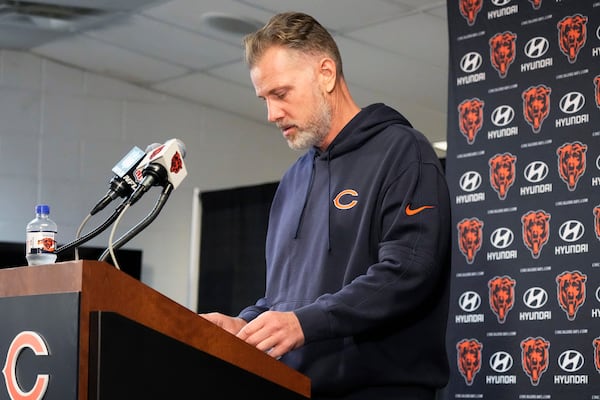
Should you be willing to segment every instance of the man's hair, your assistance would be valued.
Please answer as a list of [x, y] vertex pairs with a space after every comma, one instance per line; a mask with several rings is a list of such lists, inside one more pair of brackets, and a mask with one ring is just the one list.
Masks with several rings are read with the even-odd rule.
[[318, 22], [312, 17], [306, 14], [297, 12], [288, 12], [274, 15], [264, 27], [246, 36], [243, 41], [245, 48], [245, 58], [247, 65], [251, 68], [256, 64], [267, 50], [274, 46], [281, 46], [304, 53], [312, 55], [324, 54], [333, 59], [336, 65], [336, 71], [339, 76], [343, 76], [341, 56], [337, 45], [330, 33]]

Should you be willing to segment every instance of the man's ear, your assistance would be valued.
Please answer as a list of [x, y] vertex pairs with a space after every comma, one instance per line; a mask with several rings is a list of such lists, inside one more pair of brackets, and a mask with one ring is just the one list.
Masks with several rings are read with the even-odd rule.
[[323, 58], [320, 63], [319, 77], [322, 86], [327, 93], [331, 93], [334, 89], [336, 84], [336, 78], [337, 72], [335, 62], [330, 58]]

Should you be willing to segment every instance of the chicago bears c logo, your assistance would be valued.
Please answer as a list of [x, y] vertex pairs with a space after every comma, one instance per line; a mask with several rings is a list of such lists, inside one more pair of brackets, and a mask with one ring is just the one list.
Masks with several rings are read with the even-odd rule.
[[523, 241], [525, 245], [530, 251], [533, 258], [538, 259], [541, 253], [542, 248], [548, 241], [550, 228], [549, 223], [551, 215], [542, 210], [531, 211], [521, 217], [522, 225], [522, 229]]
[[358, 204], [358, 201], [354, 199], [348, 201], [345, 197], [356, 198], [358, 197], [358, 192], [352, 189], [347, 189], [342, 191], [334, 198], [333, 202], [336, 208], [343, 210], [347, 210], [352, 208]]
[[464, 378], [467, 385], [471, 386], [473, 383], [475, 375], [481, 370], [482, 349], [483, 345], [477, 339], [464, 339], [456, 344], [457, 352], [457, 363], [459, 371]]
[[594, 222], [595, 232], [598, 239], [600, 240], [600, 205], [599, 205], [595, 207], [594, 207], [593, 211], [594, 217]]
[[506, 32], [495, 34], [489, 41], [491, 62], [493, 67], [498, 71], [500, 78], [506, 78], [509, 68], [515, 59], [516, 43], [517, 34], [507, 31]]
[[559, 46], [561, 51], [568, 59], [570, 63], [575, 63], [580, 50], [585, 45], [587, 37], [587, 32], [586, 25], [588, 18], [579, 14], [565, 17], [557, 23]]
[[459, 6], [461, 15], [466, 19], [469, 26], [474, 25], [477, 15], [482, 9], [483, 0], [459, 0]]
[[472, 218], [470, 219], [464, 219], [457, 224], [459, 245], [459, 249], [466, 259], [469, 264], [473, 264], [476, 253], [482, 248], [483, 226], [483, 222], [476, 218]]
[[578, 141], [570, 143], [566, 143], [557, 149], [558, 163], [558, 168], [560, 177], [567, 185], [569, 191], [574, 191], [580, 178], [586, 172], [586, 156], [587, 146]]
[[594, 77], [595, 93], [595, 101], [598, 108], [600, 108], [600, 75], [598, 75]]
[[548, 365], [550, 342], [541, 337], [529, 337], [521, 342], [522, 358], [522, 367], [524, 371], [530, 379], [532, 385], [537, 386], [543, 373], [547, 371]]
[[489, 160], [490, 174], [490, 182], [492, 187], [497, 193], [500, 200], [504, 200], [510, 187], [514, 184], [515, 178], [515, 165], [517, 157], [509, 153], [505, 153], [503, 154], [497, 154]]
[[459, 104], [458, 108], [459, 116], [459, 128], [461, 132], [467, 139], [468, 144], [473, 144], [476, 136], [482, 127], [483, 121], [483, 110], [484, 102], [477, 98], [465, 100]]
[[493, 278], [488, 282], [489, 292], [489, 301], [491, 309], [497, 317], [498, 323], [505, 323], [508, 312], [513, 308], [514, 302], [514, 289], [516, 281], [507, 275], [501, 277], [497, 276]]
[[561, 307], [566, 313], [569, 321], [573, 321], [575, 318], [578, 310], [585, 301], [586, 293], [586, 284], [587, 276], [579, 271], [566, 271], [556, 277], [558, 302]]
[[549, 114], [550, 106], [550, 95], [551, 89], [544, 85], [530, 87], [522, 93], [523, 105], [523, 114], [526, 121], [532, 128], [534, 133], [539, 133], [542, 124]]

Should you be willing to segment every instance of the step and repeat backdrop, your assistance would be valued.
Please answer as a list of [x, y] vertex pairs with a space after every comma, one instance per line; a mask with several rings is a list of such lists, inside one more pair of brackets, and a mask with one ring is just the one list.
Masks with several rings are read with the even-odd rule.
[[600, 399], [600, 0], [448, 0], [448, 14], [450, 43], [447, 175], [453, 203], [454, 244], [451, 305], [448, 328], [448, 343], [451, 377], [445, 396], [450, 399]]

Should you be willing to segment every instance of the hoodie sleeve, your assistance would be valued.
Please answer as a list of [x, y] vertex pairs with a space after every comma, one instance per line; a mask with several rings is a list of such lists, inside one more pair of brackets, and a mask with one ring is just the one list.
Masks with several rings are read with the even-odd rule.
[[378, 236], [377, 261], [366, 267], [366, 271], [336, 293], [322, 295], [314, 302], [295, 310], [303, 329], [307, 342], [332, 338], [356, 335], [374, 330], [391, 323], [397, 324], [417, 318], [420, 313], [426, 313], [430, 303], [436, 301], [436, 292], [449, 266], [450, 224], [449, 198], [446, 182], [439, 166], [435, 162], [428, 163], [412, 162], [402, 174], [392, 181], [382, 195], [375, 224]]
[[256, 305], [249, 306], [243, 309], [237, 316], [248, 322], [249, 322], [257, 317], [262, 313], [268, 310], [269, 308], [267, 304], [266, 298], [261, 298], [254, 304]]

